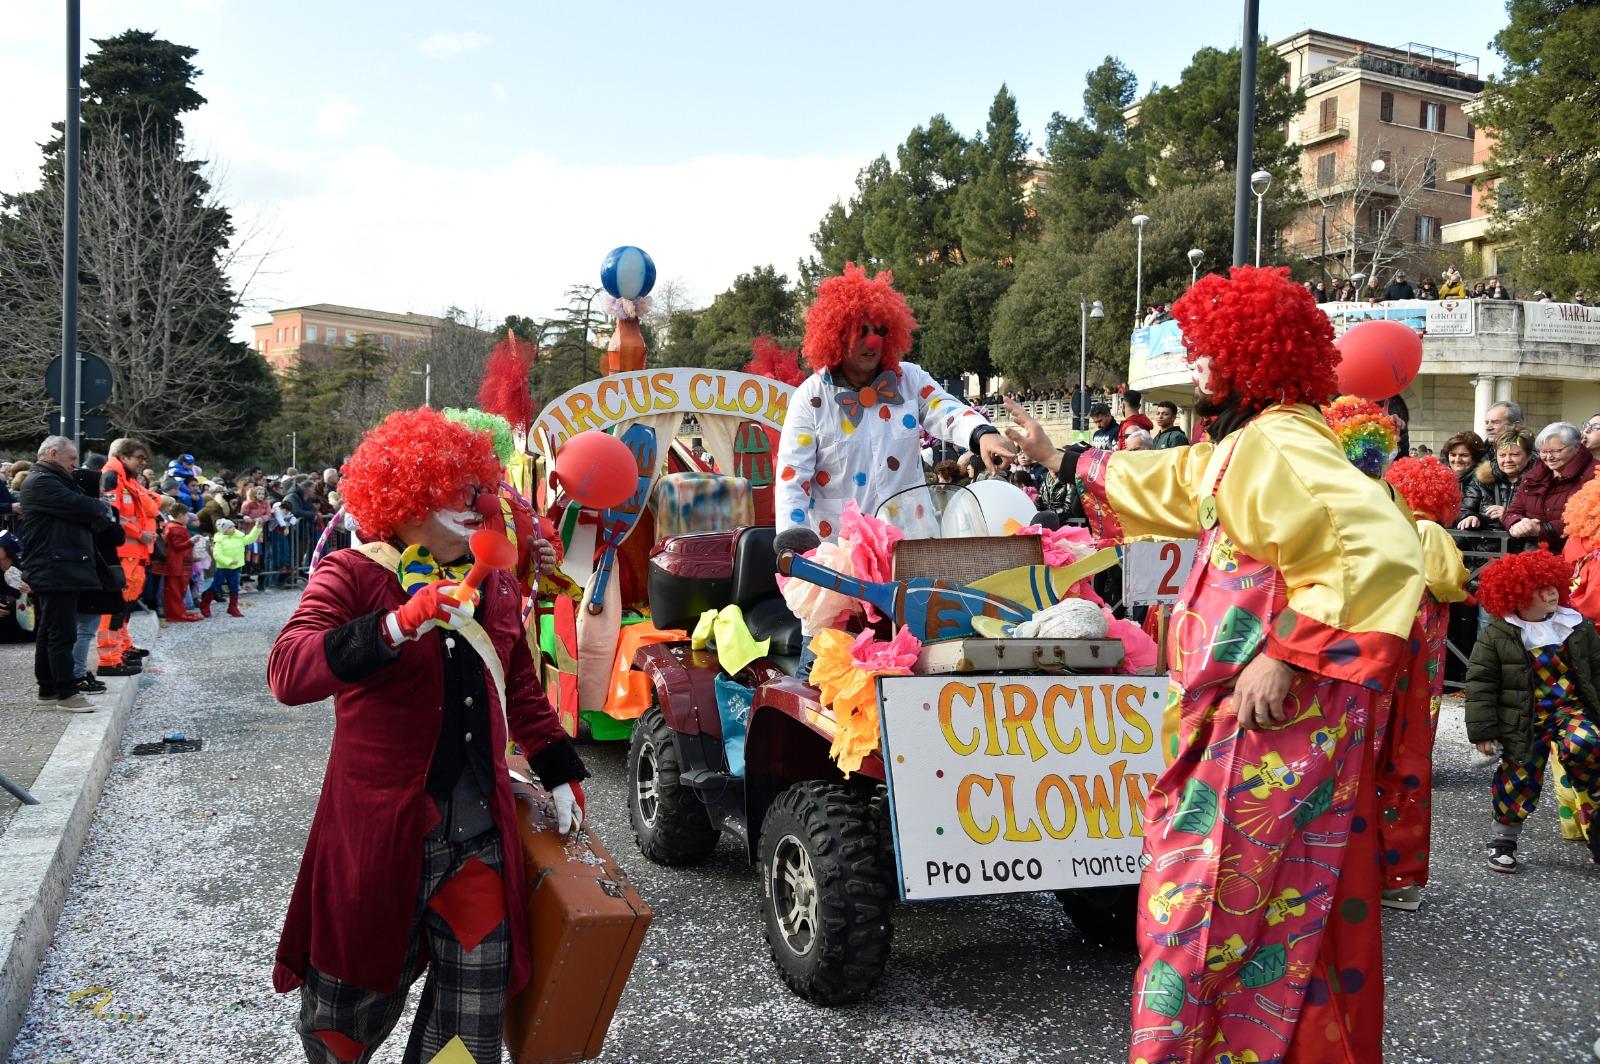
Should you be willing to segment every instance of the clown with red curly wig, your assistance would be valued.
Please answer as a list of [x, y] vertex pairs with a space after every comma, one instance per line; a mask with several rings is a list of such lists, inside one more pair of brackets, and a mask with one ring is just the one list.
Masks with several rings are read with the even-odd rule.
[[1577, 491], [1565, 504], [1563, 518], [1567, 539], [1562, 556], [1573, 568], [1572, 605], [1590, 621], [1600, 623], [1600, 479], [1594, 479]]
[[917, 321], [887, 270], [872, 277], [852, 262], [841, 274], [823, 280], [807, 313], [802, 355], [813, 371], [791, 396], [779, 444], [775, 510], [778, 531], [807, 526], [825, 540], [837, 535], [846, 503], [853, 501], [869, 515], [894, 494], [925, 483], [921, 454], [924, 433], [980, 455], [988, 468], [1005, 468], [1015, 450], [981, 412], [952, 396], [917, 365], [903, 360], [911, 349]]
[[[334, 733], [322, 790], [278, 947], [273, 978], [278, 991], [300, 991], [298, 1033], [308, 1060], [324, 1064], [370, 1055], [389, 1033], [421, 966], [427, 966], [428, 990], [416, 1015], [413, 1041], [429, 1059], [458, 1037], [475, 1060], [501, 1059], [501, 1019], [507, 998], [526, 984], [531, 969], [522, 857], [506, 759], [508, 740], [515, 738], [554, 801], [560, 831], [576, 830], [582, 819], [584, 765], [544, 694], [523, 627], [521, 590], [513, 573], [494, 568], [470, 591], [471, 536], [483, 527], [504, 527], [497, 496], [502, 471], [490, 433], [424, 408], [393, 413], [366, 435], [344, 467], [340, 491], [365, 543], [329, 554], [319, 563], [268, 657], [268, 681], [277, 699], [290, 706], [333, 700]], [[473, 916], [498, 912], [487, 925]]]
[[[1586, 821], [1600, 797], [1600, 639], [1593, 623], [1570, 607], [1571, 565], [1542, 549], [1504, 556], [1486, 567], [1480, 577], [1479, 601], [1492, 618], [1481, 632], [1472, 653], [1466, 688], [1467, 735], [1481, 753], [1501, 755], [1491, 788], [1491, 803], [1496, 829], [1489, 848], [1489, 868], [1506, 874], [1519, 871], [1518, 842], [1523, 826], [1538, 804], [1551, 755], [1558, 757], [1575, 792], [1588, 798], [1579, 812]], [[1600, 865], [1600, 830], [1585, 822], [1591, 859]]]
[[[1374, 766], [1380, 815], [1377, 823], [1384, 876], [1383, 904], [1388, 908], [1411, 912], [1419, 908], [1430, 871], [1432, 760], [1443, 690], [1449, 604], [1470, 600], [1465, 586], [1470, 577], [1459, 548], [1444, 526], [1460, 509], [1461, 493], [1457, 476], [1437, 459], [1405, 457], [1388, 464], [1381, 477], [1411, 512], [1423, 553], [1425, 586], [1414, 622], [1402, 682], [1397, 683]], [[1380, 451], [1392, 455], [1399, 424], [1365, 400], [1343, 397], [1325, 410], [1328, 422], [1354, 464], [1366, 471], [1362, 461]], [[1384, 426], [1375, 443], [1373, 433], [1382, 418], [1394, 423], [1393, 432]]]
[[[1283, 269], [1240, 268], [1201, 280], [1175, 305], [1196, 382], [1196, 412], [1212, 419], [1207, 441], [1155, 451], [1056, 450], [1037, 423], [1015, 406], [1010, 436], [1030, 458], [1078, 478], [1090, 522], [1102, 543], [1154, 537], [1199, 539], [1193, 570], [1173, 610], [1169, 656], [1174, 700], [1162, 742], [1169, 761], [1146, 804], [1145, 854], [1152, 868], [1177, 868], [1181, 874], [1148, 875], [1142, 885], [1132, 1027], [1137, 1031], [1182, 1030], [1183, 1040], [1133, 1045], [1134, 1057], [1334, 1060], [1353, 1063], [1382, 1059], [1382, 973], [1378, 920], [1346, 918], [1377, 911], [1382, 890], [1375, 833], [1352, 825], [1377, 819], [1368, 740], [1403, 662], [1424, 585], [1419, 537], [1385, 485], [1355, 469], [1317, 407], [1335, 396], [1338, 356], [1329, 319]], [[1246, 959], [1271, 954], [1293, 971], [1346, 973], [1347, 994], [1307, 994], [1306, 979], [1257, 980]], [[1223, 891], [1179, 889], [1182, 883], [1225, 884], [1242, 872], [1271, 890], [1254, 898], [1225, 897]], [[1238, 937], [1249, 949], [1222, 959], [1192, 949], [1182, 931], [1201, 928], [1214, 943]], [[1273, 895], [1308, 899], [1303, 920], [1262, 920], [1263, 907]], [[1279, 785], [1260, 786], [1280, 765], [1294, 769]], [[1204, 989], [1176, 996], [1155, 992], [1156, 985]], [[1348, 1032], [1335, 1046], [1326, 1031]]]

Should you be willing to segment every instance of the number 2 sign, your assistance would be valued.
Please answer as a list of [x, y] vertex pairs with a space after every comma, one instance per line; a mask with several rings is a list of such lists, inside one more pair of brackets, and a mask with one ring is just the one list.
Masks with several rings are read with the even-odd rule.
[[1126, 601], [1131, 604], [1164, 604], [1176, 601], [1193, 565], [1197, 540], [1155, 540], [1134, 542], [1125, 545], [1124, 554]]

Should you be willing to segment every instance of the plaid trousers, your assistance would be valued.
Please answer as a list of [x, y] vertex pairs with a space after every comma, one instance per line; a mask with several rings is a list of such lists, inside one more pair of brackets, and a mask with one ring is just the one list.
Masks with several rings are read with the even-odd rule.
[[310, 1064], [366, 1064], [396, 1026], [404, 1010], [410, 987], [426, 966], [427, 976], [403, 1058], [404, 1064], [426, 1064], [457, 1036], [478, 1064], [498, 1064], [501, 1058], [503, 1017], [509, 968], [510, 940], [500, 876], [504, 858], [499, 833], [493, 830], [456, 844], [426, 837], [421, 882], [400, 987], [392, 993], [375, 992], [307, 967], [297, 1028]]

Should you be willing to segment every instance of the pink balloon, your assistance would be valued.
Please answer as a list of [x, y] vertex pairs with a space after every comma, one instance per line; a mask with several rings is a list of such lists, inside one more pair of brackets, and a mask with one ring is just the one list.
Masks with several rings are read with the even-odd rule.
[[1418, 333], [1397, 321], [1375, 320], [1359, 324], [1346, 331], [1336, 342], [1342, 357], [1337, 373], [1341, 394], [1354, 395], [1376, 403], [1399, 394], [1416, 379], [1422, 362], [1422, 339]]

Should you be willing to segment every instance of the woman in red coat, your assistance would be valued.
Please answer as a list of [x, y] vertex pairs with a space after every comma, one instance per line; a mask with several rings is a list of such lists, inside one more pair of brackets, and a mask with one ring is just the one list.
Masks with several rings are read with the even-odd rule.
[[[395, 413], [368, 434], [344, 468], [341, 489], [368, 545], [335, 552], [320, 562], [268, 659], [268, 680], [279, 701], [295, 706], [333, 698], [335, 729], [324, 784], [278, 948], [273, 980], [279, 992], [301, 989], [299, 1030], [308, 1060], [321, 1064], [366, 1059], [401, 1017], [409, 985], [426, 969], [427, 981], [408, 1044], [407, 1059], [429, 1060], [456, 1036], [478, 1062], [499, 1060], [504, 1002], [526, 983], [530, 969], [522, 862], [505, 757], [509, 730], [555, 801], [561, 831], [581, 823], [583, 765], [540, 687], [522, 624], [520, 595], [513, 575], [495, 571], [465, 603], [455, 596], [468, 564], [468, 537], [485, 522], [473, 508], [477, 494], [494, 491], [500, 474], [488, 437], [425, 409]], [[553, 563], [547, 543], [540, 558]]]
[[203, 619], [200, 614], [190, 612], [185, 605], [184, 594], [188, 584], [193, 555], [192, 538], [187, 527], [188, 508], [183, 504], [175, 501], [171, 503], [168, 519], [162, 532], [166, 555], [152, 562], [152, 573], [162, 579], [162, 589], [164, 618], [168, 624], [199, 621]]
[[1531, 545], [1544, 544], [1554, 554], [1562, 553], [1566, 537], [1563, 513], [1567, 501], [1595, 475], [1596, 460], [1583, 446], [1578, 427], [1567, 422], [1556, 422], [1541, 429], [1534, 442], [1539, 461], [1529, 466], [1503, 516], [1503, 522], [1512, 538]]

